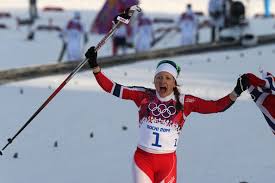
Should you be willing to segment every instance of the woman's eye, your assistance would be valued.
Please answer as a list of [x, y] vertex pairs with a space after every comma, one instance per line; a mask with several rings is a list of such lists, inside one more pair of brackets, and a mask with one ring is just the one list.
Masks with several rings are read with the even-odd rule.
[[168, 76], [157, 76], [156, 79], [159, 80], [172, 80], [172, 77]]

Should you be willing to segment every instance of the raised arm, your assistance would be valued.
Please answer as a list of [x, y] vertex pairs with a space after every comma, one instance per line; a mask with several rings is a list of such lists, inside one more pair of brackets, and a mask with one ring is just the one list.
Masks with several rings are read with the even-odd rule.
[[88, 58], [88, 62], [93, 71], [93, 73], [98, 83], [104, 91], [105, 91], [119, 98], [125, 99], [128, 100], [133, 100], [136, 104], [138, 106], [140, 105], [141, 101], [146, 95], [146, 88], [140, 87], [130, 87], [124, 86], [113, 81], [106, 76], [101, 72], [101, 69], [97, 62], [97, 52], [95, 52], [94, 47], [92, 47], [88, 49], [88, 50], [85, 54], [86, 58]]
[[266, 81], [262, 79], [258, 78], [258, 77], [251, 73], [247, 73], [246, 75], [249, 81], [249, 84], [254, 86], [255, 87], [259, 86], [261, 87], [265, 87], [266, 85]]

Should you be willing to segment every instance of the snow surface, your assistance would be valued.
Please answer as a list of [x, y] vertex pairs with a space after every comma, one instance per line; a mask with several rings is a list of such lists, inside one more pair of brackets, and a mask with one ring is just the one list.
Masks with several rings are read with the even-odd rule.
[[[123, 101], [101, 91], [90, 71], [84, 72], [76, 75], [53, 100], [16, 139], [4, 152], [4, 156], [0, 158], [0, 183], [76, 183], [97, 182], [101, 183], [118, 182], [126, 183], [131, 182], [131, 164], [137, 141], [137, 108], [133, 102]], [[192, 113], [188, 118], [182, 132], [177, 152], [178, 160], [178, 182], [195, 183], [237, 183], [244, 181], [251, 183], [274, 183], [275, 175], [275, 139], [261, 113], [246, 92], [230, 109], [223, 113], [206, 115]], [[250, 72], [258, 75], [258, 66], [274, 73], [275, 64], [274, 60], [275, 50], [274, 44], [250, 49], [241, 49], [223, 52], [218, 52], [168, 58], [177, 62], [182, 68], [182, 73], [179, 80], [183, 92], [192, 94], [207, 99], [217, 99], [232, 91], [239, 74]], [[0, 141], [1, 148], [6, 144], [5, 139], [12, 137], [27, 120], [59, 85], [68, 75], [58, 75], [4, 85], [0, 86], [1, 115]], [[0, 65], [1, 69], [46, 63], [55, 63], [60, 45], [56, 33], [38, 33], [37, 38], [34, 42], [24, 41], [27, 29], [16, 30], [11, 20], [5, 20], [13, 27], [9, 30], [1, 30], [0, 56], [2, 55]], [[153, 87], [152, 81], [156, 64], [159, 60], [151, 60], [112, 68], [104, 69], [104, 73], [116, 82], [126, 85], [139, 85], [149, 87]], [[273, 18], [264, 20], [255, 20], [258, 24], [256, 31], [259, 35], [265, 32], [272, 33]], [[165, 47], [169, 43], [177, 46], [177, 39], [171, 35], [160, 43], [160, 47]], [[65, 22], [71, 12], [67, 11], [62, 15], [55, 15], [57, 23]], [[99, 56], [110, 54], [110, 42], [99, 51]], [[91, 35], [89, 45], [96, 44], [102, 37], [95, 35]], [[85, 19], [89, 23], [96, 13], [85, 11]], [[46, 20], [49, 15], [43, 14], [40, 21]], [[16, 14], [25, 14], [20, 10], [15, 10]], [[12, 158], [17, 151], [18, 158]], [[54, 147], [54, 142], [58, 142], [58, 147]], [[19, 0], [10, 0], [16, 2], [23, 2]]]

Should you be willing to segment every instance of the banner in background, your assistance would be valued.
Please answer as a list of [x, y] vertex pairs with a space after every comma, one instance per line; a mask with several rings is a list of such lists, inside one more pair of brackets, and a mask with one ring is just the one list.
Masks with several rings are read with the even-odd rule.
[[140, 2], [137, 0], [106, 0], [106, 1], [102, 8], [97, 15], [93, 23], [92, 24], [90, 31], [93, 33], [104, 34], [108, 33], [108, 32], [112, 27], [112, 21], [114, 17], [127, 8], [134, 5], [136, 5]]

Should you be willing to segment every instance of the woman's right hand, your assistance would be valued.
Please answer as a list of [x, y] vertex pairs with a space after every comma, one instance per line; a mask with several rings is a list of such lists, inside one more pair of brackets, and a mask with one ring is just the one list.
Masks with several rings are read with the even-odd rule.
[[91, 47], [86, 51], [85, 56], [88, 60], [89, 66], [93, 69], [97, 67], [98, 67], [97, 58], [97, 52], [95, 51], [95, 47], [93, 46]]

